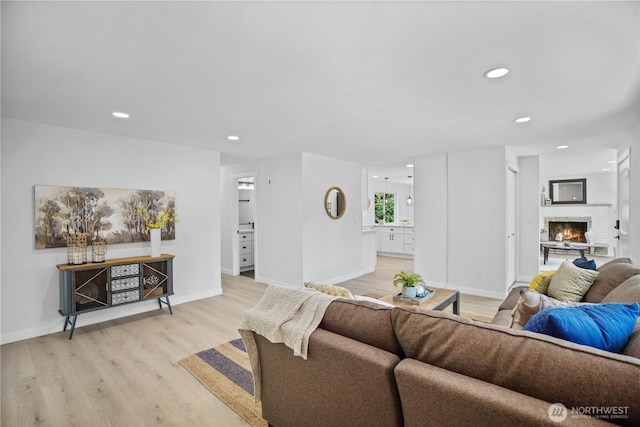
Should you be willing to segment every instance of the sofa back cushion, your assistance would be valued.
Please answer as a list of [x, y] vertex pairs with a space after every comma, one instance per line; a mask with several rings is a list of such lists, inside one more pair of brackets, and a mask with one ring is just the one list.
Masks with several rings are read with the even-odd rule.
[[402, 357], [403, 353], [395, 334], [391, 320], [391, 308], [380, 304], [364, 301], [337, 299], [329, 305], [319, 326], [321, 328], [379, 348]]
[[409, 308], [393, 308], [392, 318], [397, 337], [406, 356], [432, 365], [487, 382], [552, 403], [559, 402], [568, 407], [589, 406], [629, 406], [629, 418], [636, 423], [640, 423], [640, 378], [640, 360], [587, 347], [532, 332], [515, 330], [474, 321], [446, 313]]
[[[640, 275], [635, 275], [625, 281], [606, 295], [602, 302], [620, 302], [627, 303], [640, 302]], [[635, 357], [640, 359], [640, 318], [639, 318], [633, 331], [622, 353], [629, 356]]]
[[608, 302], [618, 302], [627, 303], [640, 302], [640, 273], [639, 275], [635, 275], [627, 279], [618, 286], [609, 292], [602, 300], [603, 303]]
[[621, 258], [605, 264], [598, 268], [599, 273], [593, 284], [584, 297], [584, 301], [592, 303], [597, 303], [602, 302], [605, 296], [618, 286], [631, 277], [640, 274], [640, 267], [629, 262], [625, 262], [629, 258]]

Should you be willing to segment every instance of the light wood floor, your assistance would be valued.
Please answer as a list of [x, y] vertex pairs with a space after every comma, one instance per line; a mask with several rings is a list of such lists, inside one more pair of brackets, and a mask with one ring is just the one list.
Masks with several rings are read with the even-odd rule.
[[[72, 340], [63, 332], [0, 346], [1, 370], [1, 425], [9, 427], [28, 426], [79, 426], [83, 427], [106, 426], [247, 426], [245, 422], [211, 393], [177, 363], [182, 358], [238, 337], [237, 329], [243, 312], [257, 304], [266, 286], [246, 277], [222, 275], [223, 295], [174, 306], [172, 317], [165, 309], [83, 327], [77, 328]], [[380, 257], [376, 272], [344, 283], [352, 292], [387, 294], [394, 291], [390, 278], [401, 269], [412, 270], [412, 260]], [[491, 317], [496, 312], [499, 301], [463, 295], [461, 311]]]
[[[393, 287], [393, 276], [400, 271], [413, 272], [413, 259], [378, 256], [378, 262], [376, 266], [376, 271], [339, 284], [347, 288], [355, 295], [363, 295], [369, 293], [381, 295], [387, 295], [400, 290]], [[461, 313], [467, 313], [481, 316], [491, 318], [495, 315], [502, 300], [477, 296], [466, 294], [461, 294], [461, 298], [460, 309]], [[453, 308], [449, 307], [445, 311], [451, 312]], [[428, 282], [428, 278], [424, 277]]]

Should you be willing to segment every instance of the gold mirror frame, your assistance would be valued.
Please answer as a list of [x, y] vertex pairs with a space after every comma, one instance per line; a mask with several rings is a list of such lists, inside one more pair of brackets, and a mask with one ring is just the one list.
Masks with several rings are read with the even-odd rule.
[[[341, 218], [344, 214], [346, 210], [346, 199], [344, 191], [339, 187], [332, 187], [327, 190], [325, 195], [324, 202], [325, 211], [330, 218], [336, 220]], [[338, 197], [336, 197], [336, 202], [338, 205], [336, 211], [336, 216], [332, 212], [330, 197], [333, 191], [336, 191], [337, 193], [342, 195], [341, 199], [341, 203], [338, 203]]]

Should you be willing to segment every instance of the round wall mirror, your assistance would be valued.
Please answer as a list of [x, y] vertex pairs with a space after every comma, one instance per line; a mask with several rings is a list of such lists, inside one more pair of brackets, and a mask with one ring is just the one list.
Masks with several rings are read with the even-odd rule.
[[337, 219], [341, 218], [344, 214], [346, 209], [346, 198], [342, 189], [338, 187], [331, 187], [326, 193], [324, 202], [325, 204], [325, 210], [328, 216], [333, 219]]

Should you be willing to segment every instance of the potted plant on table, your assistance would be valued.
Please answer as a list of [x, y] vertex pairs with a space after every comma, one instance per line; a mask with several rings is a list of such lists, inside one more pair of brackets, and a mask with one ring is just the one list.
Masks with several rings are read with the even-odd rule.
[[409, 298], [415, 298], [417, 294], [416, 286], [421, 285], [425, 285], [425, 282], [419, 274], [415, 273], [410, 274], [403, 271], [401, 271], [394, 276], [393, 281], [394, 286], [402, 285], [402, 296]]

